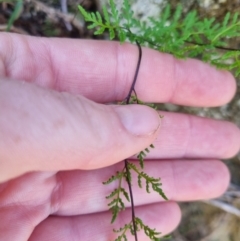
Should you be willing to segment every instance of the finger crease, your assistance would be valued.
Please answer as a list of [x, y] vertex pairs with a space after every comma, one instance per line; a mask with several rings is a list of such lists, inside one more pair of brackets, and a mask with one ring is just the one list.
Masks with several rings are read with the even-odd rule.
[[58, 212], [61, 206], [61, 199], [63, 191], [63, 183], [59, 174], [60, 173], [56, 173], [56, 184], [53, 189], [51, 193], [50, 200], [50, 214], [52, 214]]

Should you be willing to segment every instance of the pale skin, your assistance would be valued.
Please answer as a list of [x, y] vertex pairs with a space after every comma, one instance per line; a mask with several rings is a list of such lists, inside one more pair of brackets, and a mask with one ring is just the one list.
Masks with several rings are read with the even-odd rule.
[[[106, 103], [125, 99], [131, 85], [138, 57], [138, 51], [136, 46], [128, 44], [121, 45], [117, 42], [38, 38], [0, 33], [0, 40], [0, 218], [0, 240], [37, 241], [89, 240], [108, 241], [116, 238], [111, 228], [119, 228], [129, 221], [130, 209], [126, 210], [114, 224], [110, 225], [111, 215], [107, 209], [108, 201], [104, 199], [118, 183], [106, 186], [101, 184], [117, 171], [122, 169], [123, 165], [120, 161], [137, 153], [153, 142], [156, 148], [149, 153], [145, 171], [151, 175], [162, 178], [163, 189], [170, 201], [165, 202], [156, 194], [149, 194], [133, 185], [136, 208], [136, 215], [142, 218], [146, 224], [166, 234], [174, 230], [180, 221], [181, 213], [176, 201], [191, 201], [219, 197], [226, 189], [230, 180], [229, 172], [224, 163], [219, 160], [232, 157], [239, 151], [240, 131], [234, 124], [224, 121], [219, 121], [177, 113], [159, 112], [165, 117], [160, 120], [156, 111], [144, 106], [133, 106], [117, 107]], [[230, 101], [236, 90], [236, 84], [232, 75], [225, 71], [220, 71], [197, 60], [177, 60], [172, 57], [143, 47], [143, 58], [136, 86], [137, 97], [148, 102], [168, 102], [176, 104], [192, 106], [220, 106]], [[139, 240], [147, 240], [140, 233]]]

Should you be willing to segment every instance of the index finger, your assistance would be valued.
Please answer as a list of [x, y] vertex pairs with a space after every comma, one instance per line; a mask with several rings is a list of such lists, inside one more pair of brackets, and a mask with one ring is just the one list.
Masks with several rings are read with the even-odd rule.
[[[62, 39], [54, 38], [40, 38], [11, 34], [1, 33], [0, 38], [0, 74], [2, 76], [34, 82], [39, 85], [61, 91], [66, 91], [71, 93], [80, 94], [95, 101], [103, 103], [118, 100], [123, 100], [126, 96], [130, 88], [134, 74], [138, 57], [138, 50], [136, 46], [129, 44], [125, 44], [121, 45], [117, 42], [84, 40]], [[236, 84], [232, 75], [228, 72], [218, 70], [200, 61], [191, 59], [183, 60], [179, 60], [168, 54], [164, 54], [147, 48], [143, 48], [143, 56], [137, 83], [135, 88], [139, 98], [149, 102], [169, 102], [182, 105], [197, 106], [215, 106], [224, 104], [230, 100], [234, 94], [236, 89]]]

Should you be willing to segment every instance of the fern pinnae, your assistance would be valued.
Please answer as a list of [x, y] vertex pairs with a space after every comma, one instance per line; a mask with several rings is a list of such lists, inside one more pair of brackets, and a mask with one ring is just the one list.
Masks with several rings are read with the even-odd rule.
[[144, 166], [144, 158], [146, 155], [144, 151], [142, 151], [137, 155], [137, 160], [138, 158], [140, 166], [143, 170]]
[[141, 176], [139, 174], [138, 176], [138, 185], [141, 189], [142, 187]]
[[148, 148], [146, 148], [137, 155], [137, 159], [139, 160], [139, 164], [142, 170], [143, 168], [144, 170], [144, 158], [148, 155], [146, 154], [150, 152], [150, 151], [149, 148], [151, 148], [152, 148], [153, 150], [154, 146], [152, 143]]
[[135, 220], [138, 227], [138, 230], [142, 230], [140, 229], [144, 230], [144, 231], [146, 235], [147, 236], [153, 241], [158, 241], [162, 240], [160, 238], [161, 233], [156, 231], [156, 229], [152, 229], [148, 226], [144, 224], [142, 220], [139, 218], [137, 216]]
[[124, 241], [127, 240], [126, 233], [128, 230], [131, 230], [132, 222], [132, 220], [130, 223], [123, 225], [125, 226], [118, 229], [119, 230], [114, 229], [112, 230], [116, 233], [122, 233], [113, 241], [122, 241], [123, 238]]
[[117, 171], [116, 174], [111, 176], [107, 181], [103, 182], [104, 185], [109, 184], [118, 179], [121, 179], [124, 174], [124, 168], [121, 172]]
[[[150, 192], [149, 184], [150, 186], [151, 184], [152, 189], [160, 195], [166, 200], [168, 200], [168, 199], [161, 188], [159, 187], [163, 185], [162, 184], [160, 181], [160, 178], [157, 178], [151, 177], [146, 173], [142, 171], [139, 170], [135, 164], [131, 163], [129, 163], [129, 167], [136, 172], [138, 176], [138, 180], [145, 179], [146, 185], [146, 190], [149, 194]], [[139, 185], [140, 189], [142, 185]]]
[[130, 199], [128, 194], [122, 186], [122, 180], [126, 175], [126, 171], [124, 167], [123, 170], [121, 172], [117, 172], [115, 176], [113, 176], [106, 182], [104, 182], [104, 184], [108, 184], [116, 180], [119, 180], [118, 187], [111, 192], [106, 198], [107, 199], [113, 198], [113, 200], [108, 203], [108, 207], [109, 206], [112, 213], [112, 217], [111, 222], [112, 224], [116, 219], [120, 211], [123, 211], [125, 208], [124, 202], [122, 200], [121, 196], [121, 192], [126, 199], [126, 200], [130, 202]]

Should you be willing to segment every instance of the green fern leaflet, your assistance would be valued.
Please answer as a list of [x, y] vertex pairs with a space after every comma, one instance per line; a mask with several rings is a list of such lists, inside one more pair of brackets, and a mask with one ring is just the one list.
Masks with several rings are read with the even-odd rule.
[[103, 6], [103, 17], [99, 12], [93, 13], [88, 13], [79, 5], [79, 9], [85, 20], [89, 23], [88, 28], [96, 28], [95, 34], [101, 34], [105, 31], [109, 32], [110, 39], [118, 38], [122, 43], [127, 40], [134, 44], [137, 40], [142, 46], [146, 46], [162, 52], [169, 53], [178, 58], [200, 58], [204, 61], [209, 63], [219, 68], [229, 70], [234, 70], [237, 77], [240, 73], [240, 51], [228, 47], [227, 42], [232, 39], [240, 36], [240, 22], [238, 12], [233, 15], [227, 13], [222, 23], [217, 22], [214, 18], [207, 19], [207, 18], [202, 19], [198, 17], [196, 11], [189, 12], [182, 20], [182, 8], [180, 4], [173, 14], [169, 5], [164, 9], [159, 19], [148, 18], [148, 24], [135, 18], [128, 0], [124, 0], [124, 3], [119, 10], [113, 0], [110, 0], [110, 13], [107, 8]]

